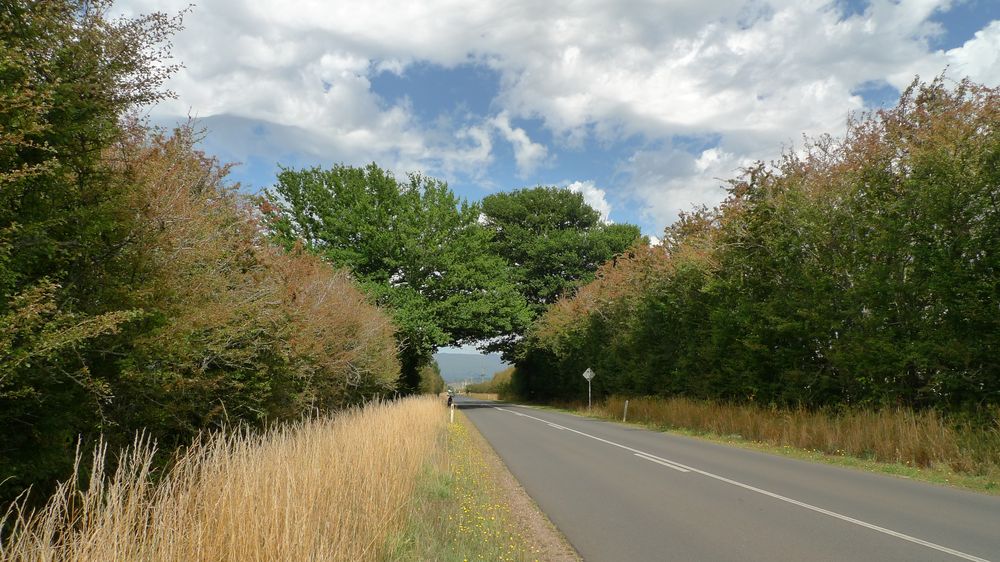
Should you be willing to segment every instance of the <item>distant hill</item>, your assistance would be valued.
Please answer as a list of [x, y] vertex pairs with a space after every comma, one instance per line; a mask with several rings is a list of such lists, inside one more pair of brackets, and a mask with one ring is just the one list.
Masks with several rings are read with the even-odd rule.
[[449, 383], [470, 380], [478, 383], [480, 375], [485, 374], [485, 379], [489, 380], [495, 372], [505, 369], [510, 366], [503, 362], [499, 354], [436, 353], [435, 358], [440, 368], [443, 379]]

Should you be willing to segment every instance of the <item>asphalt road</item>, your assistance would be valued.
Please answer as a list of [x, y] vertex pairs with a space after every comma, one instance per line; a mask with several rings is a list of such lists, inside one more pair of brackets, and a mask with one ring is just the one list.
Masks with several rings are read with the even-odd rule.
[[587, 561], [598, 561], [853, 560], [887, 561], [960, 560], [1000, 560], [1000, 497], [987, 496], [908, 480], [724, 446], [695, 439], [526, 407], [459, 398], [455, 401], [488, 440], [520, 483]]

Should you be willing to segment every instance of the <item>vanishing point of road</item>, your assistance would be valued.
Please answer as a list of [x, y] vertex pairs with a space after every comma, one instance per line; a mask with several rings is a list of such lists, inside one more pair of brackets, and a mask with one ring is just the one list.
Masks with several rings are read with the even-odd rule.
[[458, 397], [456, 402], [487, 439], [525, 489], [586, 561], [810, 561], [1000, 561], [1000, 498], [903, 479], [725, 446], [687, 437], [527, 407]]

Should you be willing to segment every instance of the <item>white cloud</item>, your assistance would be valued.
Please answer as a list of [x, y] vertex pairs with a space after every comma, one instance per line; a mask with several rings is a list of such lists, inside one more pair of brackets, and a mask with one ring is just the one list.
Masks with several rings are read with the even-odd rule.
[[659, 149], [637, 151], [622, 167], [621, 172], [628, 174], [633, 196], [640, 208], [641, 215], [651, 222], [664, 226], [674, 221], [680, 211], [687, 211], [700, 204], [712, 206], [719, 203], [726, 197], [725, 180], [736, 176], [741, 168], [753, 163], [751, 158], [738, 156], [719, 147], [707, 149], [696, 155], [681, 147], [667, 146]]
[[949, 75], [953, 78], [969, 77], [975, 81], [994, 86], [1000, 84], [1000, 20], [995, 20], [980, 30], [960, 47], [944, 51], [939, 50], [908, 65], [901, 71], [890, 74], [889, 81], [899, 89], [908, 85], [916, 73], [927, 79], [938, 74], [947, 66]]
[[533, 173], [547, 156], [547, 150], [544, 145], [533, 142], [523, 129], [511, 126], [507, 112], [502, 112], [493, 119], [492, 123], [500, 133], [513, 147], [518, 173], [523, 177]]
[[593, 181], [576, 181], [569, 184], [565, 187], [570, 191], [576, 193], [581, 193], [585, 202], [600, 213], [602, 220], [607, 223], [613, 222], [609, 218], [611, 211], [611, 206], [606, 199], [606, 195], [605, 191], [597, 187]]
[[[308, 149], [330, 161], [378, 161], [393, 168], [477, 176], [493, 159], [493, 131], [512, 144], [519, 174], [531, 175], [559, 149], [592, 137], [605, 144], [636, 137], [650, 142], [622, 164], [628, 194], [644, 207], [649, 220], [663, 224], [693, 203], [713, 203], [721, 199], [718, 177], [729, 177], [745, 160], [771, 157], [805, 133], [842, 132], [848, 113], [863, 108], [863, 98], [851, 93], [864, 83], [885, 81], [900, 89], [918, 73], [928, 79], [949, 66], [950, 77], [967, 76], [993, 86], [1000, 82], [1000, 20], [988, 24], [963, 46], [945, 51], [930, 47], [943, 30], [928, 18], [952, 5], [952, 0], [873, 0], [864, 12], [846, 17], [831, 0], [677, 0], [669, 2], [590, 0], [572, 5], [525, 0], [462, 2], [456, 0], [333, 2], [318, 0], [213, 0], [195, 8], [187, 18], [187, 28], [174, 42], [176, 56], [187, 65], [170, 84], [180, 98], [157, 109], [162, 114], [236, 117], [269, 123], [284, 130], [306, 132]], [[501, 91], [490, 107], [492, 116], [475, 116], [443, 125], [421, 122], [407, 102], [387, 103], [372, 91], [371, 78], [377, 71], [403, 74], [415, 60], [446, 66], [470, 63], [486, 65], [500, 74]], [[538, 118], [561, 144], [547, 147], [532, 140], [525, 130], [510, 125], [515, 118]], [[189, 0], [123, 0], [121, 10], [133, 13], [184, 8]], [[718, 139], [719, 146], [693, 154], [671, 138], [710, 135]]]

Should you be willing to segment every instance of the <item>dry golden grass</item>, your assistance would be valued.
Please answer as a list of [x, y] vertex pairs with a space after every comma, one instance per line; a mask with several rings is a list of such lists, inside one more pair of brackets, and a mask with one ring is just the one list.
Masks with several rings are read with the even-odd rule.
[[[920, 467], [946, 466], [954, 471], [1000, 478], [1000, 426], [978, 427], [950, 424], [934, 411], [886, 410], [857, 409], [838, 413], [800, 409], [763, 408], [759, 406], [723, 404], [680, 398], [629, 398], [628, 421], [706, 432], [722, 436], [732, 436], [773, 445], [785, 445], [835, 455], [843, 455]], [[621, 420], [625, 398], [613, 397], [593, 409], [593, 415]]]
[[0, 545], [0, 560], [146, 561], [369, 560], [384, 557], [388, 538], [406, 525], [407, 507], [423, 469], [443, 450], [446, 415], [441, 400], [425, 397], [371, 405], [332, 417], [292, 424], [258, 435], [246, 432], [214, 437], [191, 449], [162, 478], [153, 478], [151, 463], [154, 447], [141, 439], [125, 454], [115, 474], [104, 474], [105, 448], [96, 451], [89, 488], [76, 488], [76, 477], [63, 486], [42, 511], [28, 514], [14, 510], [5, 516], [6, 539]]

